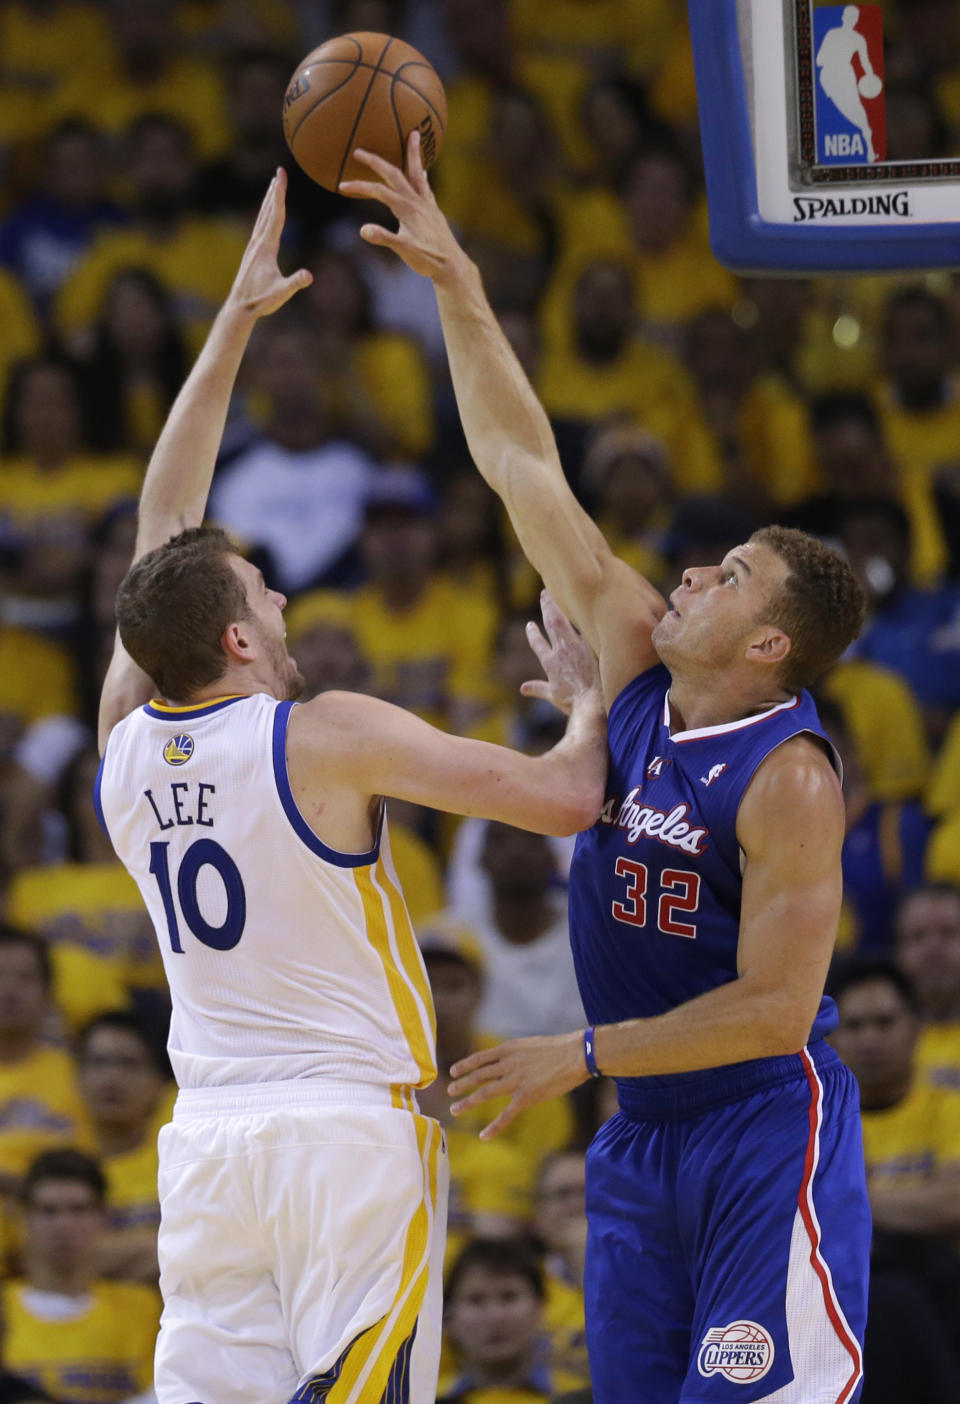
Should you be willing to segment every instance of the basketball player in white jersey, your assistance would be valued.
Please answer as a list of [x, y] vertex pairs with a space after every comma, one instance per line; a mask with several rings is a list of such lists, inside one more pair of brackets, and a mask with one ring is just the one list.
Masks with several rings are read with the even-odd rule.
[[276, 263], [284, 215], [285, 175], [279, 171], [265, 200], [230, 294], [159, 438], [143, 487], [134, 562], [117, 595], [118, 639], [101, 698], [98, 808], [117, 852], [136, 880], [156, 926], [173, 1001], [169, 1049], [180, 1090], [173, 1121], [160, 1133], [161, 1283], [165, 1303], [157, 1351], [156, 1386], [160, 1404], [282, 1404], [296, 1400], [349, 1404], [434, 1400], [438, 1366], [446, 1169], [441, 1128], [417, 1112], [414, 1089], [435, 1079], [434, 1015], [425, 973], [390, 858], [382, 795], [558, 834], [592, 824], [601, 806], [606, 762], [603, 714], [590, 655], [554, 605], [545, 602], [546, 638], [531, 637], [548, 679], [528, 686], [570, 712], [566, 736], [550, 754], [536, 758], [440, 733], [413, 716], [371, 697], [331, 693], [294, 707], [299, 676], [285, 646], [284, 600], [220, 533], [200, 527], [233, 384], [252, 327], [310, 281], [305, 271], [283, 278]]

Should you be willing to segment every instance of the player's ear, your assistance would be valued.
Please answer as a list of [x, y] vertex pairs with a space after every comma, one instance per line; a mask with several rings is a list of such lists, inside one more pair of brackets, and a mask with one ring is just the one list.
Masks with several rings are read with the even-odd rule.
[[748, 645], [746, 651], [746, 656], [749, 660], [769, 664], [778, 665], [785, 660], [791, 649], [791, 640], [785, 632], [770, 624], [755, 635]]
[[229, 662], [249, 662], [253, 656], [253, 639], [248, 626], [249, 621], [240, 620], [233, 622], [227, 626], [221, 637], [221, 644]]

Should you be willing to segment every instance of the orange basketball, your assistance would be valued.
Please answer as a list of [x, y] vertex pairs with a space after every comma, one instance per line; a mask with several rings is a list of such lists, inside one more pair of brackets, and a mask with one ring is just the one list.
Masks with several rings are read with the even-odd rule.
[[286, 91], [283, 108], [284, 135], [294, 157], [306, 174], [323, 187], [334, 191], [343, 179], [377, 179], [371, 171], [352, 158], [357, 146], [375, 153], [403, 168], [408, 135], [419, 128], [424, 166], [431, 166], [442, 148], [447, 119], [447, 105], [443, 86], [433, 67], [417, 49], [399, 39], [379, 33], [357, 32], [330, 39], [307, 55], [296, 69]]

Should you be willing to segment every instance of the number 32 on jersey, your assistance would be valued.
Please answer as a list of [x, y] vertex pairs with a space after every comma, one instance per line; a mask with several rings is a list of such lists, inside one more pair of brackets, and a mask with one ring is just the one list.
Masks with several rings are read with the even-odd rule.
[[649, 902], [656, 901], [657, 928], [665, 934], [696, 940], [696, 925], [678, 918], [678, 914], [692, 914], [698, 910], [701, 878], [698, 873], [687, 870], [664, 869], [660, 874], [660, 889], [658, 893], [648, 893], [649, 868], [644, 864], [620, 855], [615, 862], [615, 875], [625, 880], [626, 886], [621, 900], [613, 900], [611, 911], [615, 919], [630, 926], [647, 927]]

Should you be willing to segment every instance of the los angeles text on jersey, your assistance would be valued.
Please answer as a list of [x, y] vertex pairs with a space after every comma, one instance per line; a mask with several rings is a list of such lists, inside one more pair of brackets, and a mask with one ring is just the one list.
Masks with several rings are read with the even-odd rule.
[[600, 822], [606, 825], [619, 827], [625, 830], [628, 844], [634, 845], [642, 836], [651, 837], [662, 843], [690, 854], [698, 855], [704, 852], [709, 831], [707, 827], [694, 827], [687, 820], [691, 806], [683, 801], [667, 811], [639, 803], [640, 787], [635, 785], [621, 802], [615, 795], [608, 798], [600, 815]]
[[858, 196], [794, 196], [795, 209], [794, 222], [805, 222], [840, 217], [862, 217], [897, 216], [903, 218], [913, 218], [909, 192], [905, 190], [889, 193], [880, 193]]

